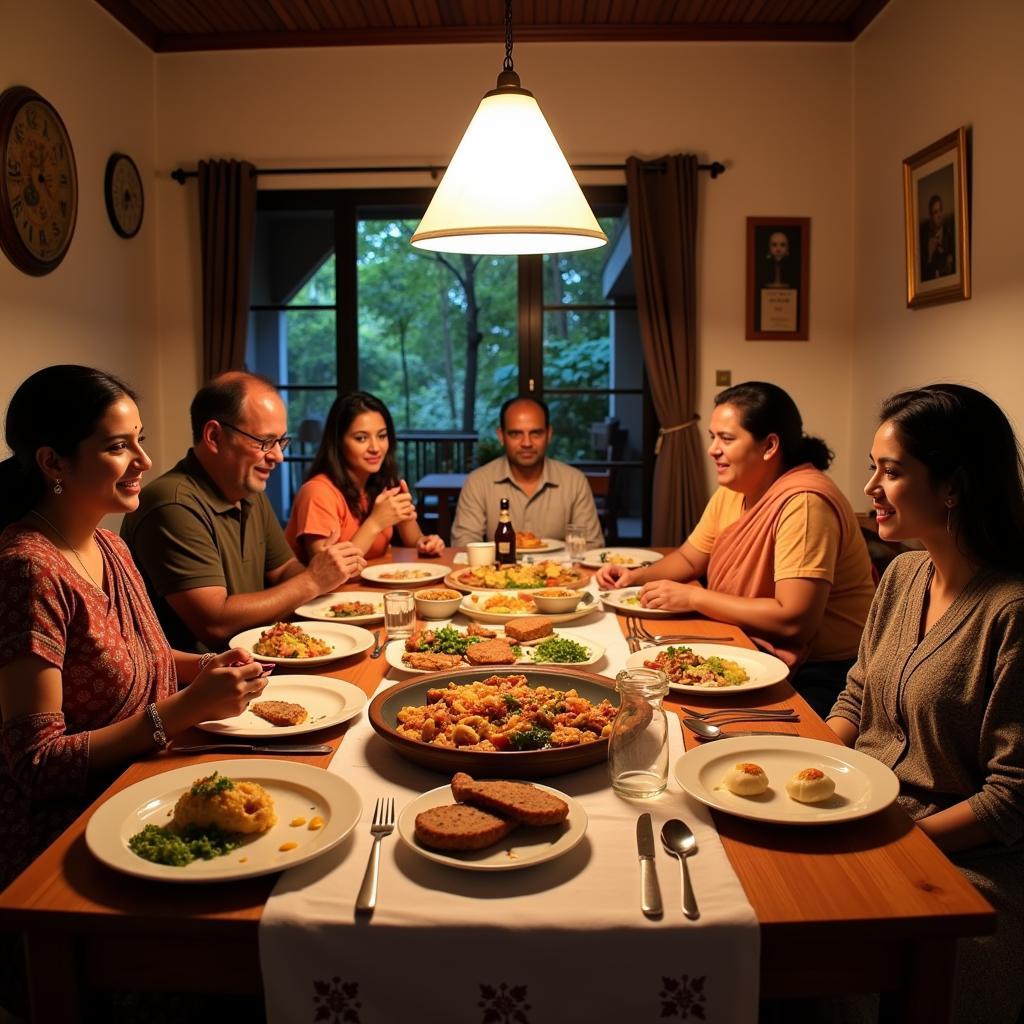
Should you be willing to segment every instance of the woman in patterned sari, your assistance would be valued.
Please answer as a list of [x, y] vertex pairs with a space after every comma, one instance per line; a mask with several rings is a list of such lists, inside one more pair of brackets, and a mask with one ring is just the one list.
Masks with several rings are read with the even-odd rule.
[[37, 371], [18, 388], [7, 411], [6, 442], [14, 455], [0, 465], [0, 573], [0, 888], [7, 884], [78, 815], [119, 770], [198, 722], [237, 715], [265, 685], [251, 656], [238, 650], [203, 658], [170, 650], [126, 546], [115, 534], [98, 527], [103, 516], [128, 512], [138, 506], [141, 477], [152, 465], [142, 446], [141, 421], [133, 391], [109, 374], [82, 366], [60, 365]]

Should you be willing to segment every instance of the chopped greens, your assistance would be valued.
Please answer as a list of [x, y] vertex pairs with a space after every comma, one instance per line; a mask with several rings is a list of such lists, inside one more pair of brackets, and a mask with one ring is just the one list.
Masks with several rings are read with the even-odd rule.
[[533, 648], [533, 661], [538, 662], [567, 663], [577, 663], [589, 661], [592, 652], [585, 646], [569, 638], [555, 636], [545, 639]]
[[240, 841], [212, 826], [188, 826], [181, 835], [165, 827], [149, 824], [129, 839], [128, 846], [138, 856], [154, 863], [178, 867], [186, 865], [197, 859], [209, 860], [227, 854], [240, 846]]
[[479, 642], [483, 638], [462, 633], [456, 627], [444, 626], [432, 631], [435, 637], [428, 644], [421, 641], [420, 650], [427, 652], [464, 656], [469, 645]]
[[511, 749], [518, 751], [537, 750], [548, 747], [550, 743], [551, 731], [537, 727], [533, 727], [526, 730], [509, 733], [508, 738]]
[[190, 792], [192, 796], [212, 797], [221, 792], [233, 789], [235, 784], [233, 780], [214, 771], [211, 775], [199, 780], [192, 785]]

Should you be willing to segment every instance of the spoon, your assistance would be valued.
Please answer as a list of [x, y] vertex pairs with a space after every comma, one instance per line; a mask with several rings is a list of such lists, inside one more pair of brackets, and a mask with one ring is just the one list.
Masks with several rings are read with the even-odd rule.
[[679, 859], [682, 878], [682, 903], [684, 915], [691, 920], [698, 920], [700, 913], [692, 889], [686, 858], [697, 851], [695, 836], [686, 824], [678, 819], [670, 819], [665, 822], [661, 831], [662, 842], [667, 851]]
[[377, 635], [377, 644], [370, 656], [373, 660], [380, 657], [388, 643], [397, 638], [393, 637], [387, 637], [382, 629]]
[[[695, 719], [683, 718], [683, 724], [703, 740], [714, 740], [749, 735], [792, 735], [792, 734], [779, 731], [750, 730], [726, 733], [717, 725], [712, 723]], [[799, 721], [795, 718], [781, 718], [760, 718], [751, 720], [770, 722], [778, 721], [782, 722]]]

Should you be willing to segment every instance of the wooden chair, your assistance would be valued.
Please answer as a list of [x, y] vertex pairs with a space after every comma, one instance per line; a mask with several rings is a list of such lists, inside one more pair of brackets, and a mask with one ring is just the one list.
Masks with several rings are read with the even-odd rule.
[[609, 469], [602, 471], [588, 472], [584, 474], [593, 494], [600, 523], [607, 543], [612, 544], [618, 541], [617, 516], [617, 507], [614, 499], [615, 493], [614, 471]]

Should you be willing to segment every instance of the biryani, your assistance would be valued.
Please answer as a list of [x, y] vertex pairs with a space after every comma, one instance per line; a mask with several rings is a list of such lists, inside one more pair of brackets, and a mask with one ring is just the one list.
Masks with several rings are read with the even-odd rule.
[[329, 606], [324, 613], [327, 617], [344, 618], [379, 614], [381, 606], [367, 602], [357, 601], [343, 601]]
[[307, 633], [299, 625], [279, 622], [262, 633], [253, 648], [255, 654], [270, 657], [286, 659], [300, 659], [325, 656], [331, 654], [334, 648], [324, 641]]
[[459, 685], [451, 681], [445, 688], [428, 688], [426, 705], [404, 707], [398, 712], [396, 733], [404, 738], [442, 747], [484, 752], [520, 751], [570, 747], [596, 742], [608, 736], [618, 709], [606, 698], [596, 705], [573, 689], [564, 691], [544, 686], [530, 687], [524, 675], [492, 675], [481, 681]]
[[415, 596], [421, 600], [432, 601], [448, 601], [462, 598], [462, 594], [456, 591], [442, 588], [443, 589], [422, 589], [417, 591]]
[[718, 688], [741, 685], [750, 680], [747, 671], [735, 661], [717, 656], [703, 658], [695, 654], [690, 647], [683, 646], [671, 646], [659, 652], [653, 660], [644, 660], [644, 667], [661, 670], [668, 675], [671, 683], [710, 688]]
[[464, 570], [458, 574], [458, 582], [466, 586], [488, 589], [537, 589], [545, 587], [570, 585], [580, 582], [583, 577], [576, 569], [553, 560], [547, 560], [534, 564], [518, 564], [496, 568], [489, 566], [479, 566]]

